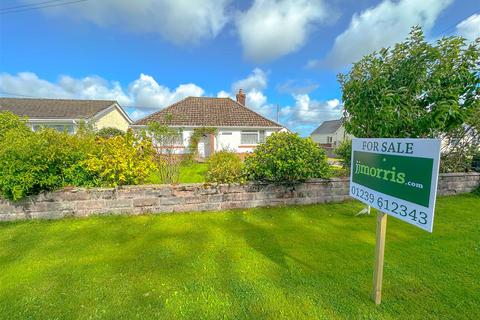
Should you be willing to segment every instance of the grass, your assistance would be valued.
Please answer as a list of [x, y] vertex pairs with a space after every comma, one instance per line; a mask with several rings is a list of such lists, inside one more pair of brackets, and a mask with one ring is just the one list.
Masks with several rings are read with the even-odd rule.
[[180, 183], [198, 183], [205, 182], [205, 175], [207, 171], [207, 164], [205, 163], [201, 163], [193, 162], [190, 164], [185, 164], [181, 166], [180, 171]]
[[[179, 183], [200, 183], [205, 182], [205, 176], [207, 169], [207, 163], [190, 162], [192, 163], [182, 163], [180, 167]], [[161, 183], [160, 177], [157, 172], [151, 175], [148, 183], [157, 184]]]
[[362, 205], [354, 201], [335, 204], [244, 210], [216, 213], [149, 215], [133, 217], [112, 216], [54, 221], [35, 221], [0, 224], [0, 314], [9, 319], [304, 319], [479, 319], [480, 312], [480, 197], [471, 195], [439, 198], [433, 233], [428, 233], [391, 217], [388, 222], [382, 305], [376, 306], [370, 301], [375, 241], [375, 216], [355, 217]]

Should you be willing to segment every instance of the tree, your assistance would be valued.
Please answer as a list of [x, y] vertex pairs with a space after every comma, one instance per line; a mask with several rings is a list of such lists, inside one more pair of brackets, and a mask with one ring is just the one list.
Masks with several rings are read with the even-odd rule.
[[462, 37], [443, 38], [433, 43], [427, 42], [420, 27], [413, 27], [408, 38], [404, 42], [396, 44], [393, 48], [385, 48], [364, 57], [353, 65], [352, 69], [346, 74], [340, 74], [338, 78], [343, 92], [345, 127], [348, 132], [358, 137], [405, 137], [418, 138], [422, 137], [437, 138], [452, 134], [468, 124], [472, 116], [480, 107], [480, 38], [470, 44]]
[[352, 141], [349, 139], [342, 141], [338, 147], [334, 150], [334, 152], [337, 156], [343, 160], [343, 167], [346, 169], [350, 170], [351, 165], [352, 147]]
[[146, 137], [152, 139], [155, 150], [156, 150], [155, 159], [159, 176], [162, 183], [176, 183], [179, 181], [180, 161], [180, 157], [177, 153], [177, 148], [179, 145], [183, 146], [182, 130], [174, 127], [171, 127], [166, 124], [161, 124], [157, 122], [149, 122], [143, 134]]
[[427, 43], [420, 27], [413, 27], [406, 41], [397, 44], [392, 48], [386, 48], [363, 57], [359, 62], [355, 63], [348, 74], [339, 74], [339, 81], [342, 87], [345, 112], [345, 125], [347, 132], [359, 137], [436, 137], [462, 125], [472, 111], [479, 107], [480, 64], [479, 41], [469, 44], [461, 37], [442, 38], [434, 44]]

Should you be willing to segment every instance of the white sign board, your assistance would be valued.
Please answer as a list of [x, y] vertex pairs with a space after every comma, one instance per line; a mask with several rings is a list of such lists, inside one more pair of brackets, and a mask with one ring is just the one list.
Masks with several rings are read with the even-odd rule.
[[437, 139], [367, 139], [353, 138], [352, 143], [352, 156], [350, 186], [350, 196], [359, 200], [372, 207], [432, 233], [434, 212], [438, 179], [440, 148], [441, 141]]

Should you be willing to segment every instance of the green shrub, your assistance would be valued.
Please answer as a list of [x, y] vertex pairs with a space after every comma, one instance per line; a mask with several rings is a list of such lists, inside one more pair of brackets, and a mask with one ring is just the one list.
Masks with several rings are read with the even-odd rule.
[[0, 141], [4, 139], [6, 133], [10, 130], [15, 130], [19, 133], [25, 133], [31, 131], [26, 124], [27, 118], [21, 118], [8, 111], [2, 111], [0, 114]]
[[97, 186], [111, 186], [143, 183], [155, 167], [153, 159], [154, 151], [150, 139], [138, 139], [132, 133], [107, 139], [95, 137], [95, 133], [87, 128], [80, 127], [75, 136], [49, 129], [43, 129], [37, 132], [31, 131], [22, 119], [7, 113], [0, 113], [0, 129], [1, 133], [0, 146], [0, 195], [6, 199], [16, 200], [45, 191], [54, 190], [67, 185], [92, 187]]
[[478, 172], [480, 172], [480, 151], [478, 151], [473, 155], [471, 163], [471, 170]]
[[334, 151], [335, 154], [343, 160], [343, 167], [348, 170], [350, 170], [351, 165], [352, 145], [352, 141], [350, 140], [345, 140], [340, 143], [340, 144]]
[[38, 132], [26, 131], [22, 129], [13, 129], [8, 131], [0, 143], [0, 192], [3, 197], [13, 200], [18, 200], [32, 194], [56, 189], [66, 184], [66, 171], [87, 156], [87, 149], [92, 150], [92, 146], [87, 143], [82, 136], [73, 136], [50, 129], [45, 129]]
[[87, 159], [80, 162], [72, 169], [78, 179], [77, 183], [88, 183], [88, 185], [106, 186], [133, 185], [144, 183], [150, 176], [155, 169], [154, 154], [154, 150], [151, 141], [147, 139], [139, 139], [130, 132], [123, 136], [118, 136], [106, 139], [102, 138], [97, 139], [96, 143], [98, 150], [95, 154], [89, 154]]
[[96, 133], [98, 137], [105, 138], [109, 138], [117, 136], [121, 136], [125, 135], [125, 132], [119, 129], [110, 127], [106, 127], [101, 129]]
[[472, 191], [473, 194], [479, 196], [480, 196], [480, 186], [478, 187]]
[[340, 166], [336, 166], [332, 165], [331, 167], [330, 165], [330, 177], [345, 177], [349, 176], [349, 170], [348, 170], [345, 168]]
[[310, 178], [323, 178], [328, 176], [329, 170], [325, 151], [319, 147], [309, 138], [302, 138], [295, 134], [283, 132], [284, 133], [276, 133], [267, 138], [266, 142], [259, 145], [253, 153], [245, 159], [245, 172], [247, 179], [252, 180], [281, 183], [290, 183], [300, 181], [304, 181]]
[[225, 151], [219, 151], [211, 156], [208, 161], [207, 164], [206, 182], [223, 183], [230, 183], [241, 182], [242, 178], [242, 162], [239, 156], [233, 152]]

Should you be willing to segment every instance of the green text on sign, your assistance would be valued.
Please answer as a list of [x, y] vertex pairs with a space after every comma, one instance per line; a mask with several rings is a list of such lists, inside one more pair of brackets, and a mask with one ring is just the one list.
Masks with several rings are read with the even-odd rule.
[[429, 206], [431, 182], [432, 178], [433, 159], [408, 156], [402, 156], [355, 151], [353, 152], [352, 175], [352, 181], [376, 191], [414, 203], [427, 207]]

